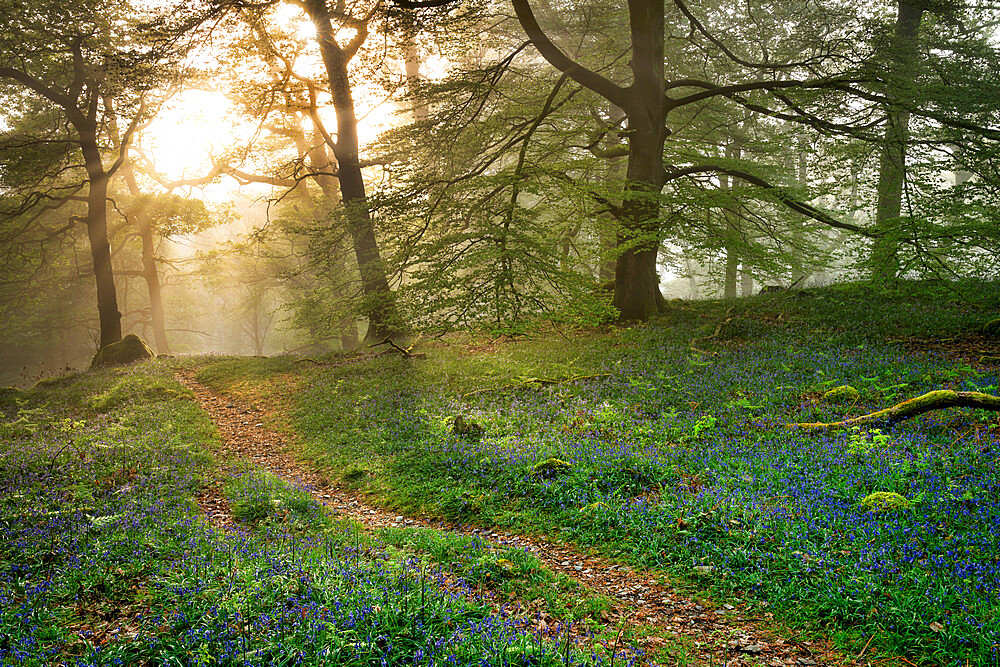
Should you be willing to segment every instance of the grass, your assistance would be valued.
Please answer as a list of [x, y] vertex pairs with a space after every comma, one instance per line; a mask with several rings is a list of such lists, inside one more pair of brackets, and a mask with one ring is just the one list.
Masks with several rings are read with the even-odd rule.
[[[977, 336], [984, 323], [1000, 315], [1000, 284], [958, 285], [905, 284], [891, 294], [854, 284], [727, 302], [683, 303], [649, 326], [503, 343], [458, 338], [422, 346], [429, 359], [411, 360], [391, 355], [322, 367], [298, 365], [292, 359], [230, 360], [205, 365], [198, 377], [219, 388], [234, 387], [247, 394], [267, 395], [278, 376], [292, 379], [290, 424], [305, 454], [336, 479], [344, 479], [400, 510], [426, 510], [451, 519], [559, 534], [634, 563], [693, 580], [695, 566], [710, 566], [710, 576], [696, 579], [721, 599], [738, 594], [766, 604], [789, 624], [826, 632], [854, 654], [872, 637], [867, 655], [901, 656], [917, 664], [993, 664], [1000, 644], [1000, 478], [996, 471], [999, 427], [995, 413], [955, 410], [932, 413], [889, 428], [817, 433], [787, 427], [790, 422], [829, 421], [870, 411], [939, 387], [998, 392], [998, 367], [975, 361], [988, 344]], [[875, 491], [900, 494], [910, 506], [872, 512], [862, 502]], [[840, 404], [820, 400], [825, 391], [844, 384], [859, 389], [857, 401]], [[482, 425], [482, 434], [460, 435], [451, 431], [458, 415]], [[540, 475], [532, 467], [552, 457], [570, 466]], [[971, 352], [971, 362], [948, 353], [951, 345]], [[726, 319], [718, 337], [705, 339]]]
[[252, 468], [236, 467], [225, 486], [232, 506], [255, 530], [219, 532], [207, 525], [192, 500], [214, 471], [215, 434], [210, 421], [163, 363], [153, 362], [127, 368], [80, 374], [12, 395], [0, 405], [0, 430], [4, 439], [0, 473], [0, 665], [112, 665], [135, 664], [192, 665], [307, 665], [450, 664], [519, 665], [601, 664], [602, 658], [548, 642], [521, 624], [498, 614], [459, 577], [424, 563], [404, 549], [359, 536], [356, 530], [331, 520], [304, 492]]

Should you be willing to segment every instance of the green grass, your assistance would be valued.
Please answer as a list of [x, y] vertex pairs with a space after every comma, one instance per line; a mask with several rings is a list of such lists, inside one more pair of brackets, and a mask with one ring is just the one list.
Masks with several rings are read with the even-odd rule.
[[[721, 597], [738, 595], [766, 603], [790, 624], [829, 634], [855, 654], [874, 635], [868, 654], [901, 655], [926, 664], [992, 661], [1000, 633], [997, 566], [989, 554], [999, 551], [1000, 479], [994, 471], [998, 426], [995, 414], [957, 410], [935, 413], [894, 427], [819, 435], [788, 429], [788, 422], [827, 421], [870, 411], [941, 386], [997, 393], [997, 367], [975, 361], [989, 345], [978, 336], [984, 323], [1000, 315], [1000, 285], [968, 282], [960, 285], [904, 284], [892, 294], [852, 284], [738, 300], [681, 304], [649, 325], [498, 343], [458, 337], [418, 346], [429, 358], [416, 361], [391, 355], [321, 368], [282, 360], [229, 360], [205, 365], [198, 377], [212, 385], [263, 396], [287, 381], [293, 431], [300, 448], [333, 479], [343, 479], [391, 507], [435, 513], [448, 518], [530, 531], [553, 531], [611, 555], [690, 579], [693, 565], [711, 565], [715, 575], [699, 582]], [[901, 514], [870, 512], [861, 501], [878, 491], [898, 493], [913, 504]], [[825, 391], [847, 383], [861, 391], [857, 404], [838, 405], [819, 400]], [[481, 436], [467, 437], [450, 432], [457, 414], [483, 425]], [[533, 474], [532, 467], [551, 456], [571, 463], [567, 470], [550, 475]], [[691, 350], [690, 340], [709, 335], [729, 316], [718, 337], [697, 341], [707, 355]], [[941, 353], [957, 343], [972, 361]]]

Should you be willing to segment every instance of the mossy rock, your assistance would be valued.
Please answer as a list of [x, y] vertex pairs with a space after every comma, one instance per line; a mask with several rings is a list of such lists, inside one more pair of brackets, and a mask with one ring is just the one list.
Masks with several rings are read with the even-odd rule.
[[134, 334], [128, 334], [122, 340], [99, 349], [93, 358], [91, 365], [91, 369], [110, 366], [129, 364], [156, 357], [152, 349], [138, 336]]
[[16, 405], [18, 398], [20, 398], [22, 394], [20, 390], [12, 386], [2, 386], [0, 389], [0, 407], [11, 406]]
[[480, 436], [484, 431], [483, 427], [479, 424], [458, 414], [454, 419], [452, 425], [452, 433], [459, 436], [476, 437]]
[[362, 468], [352, 467], [343, 473], [342, 480], [350, 484], [357, 484], [363, 481], [369, 474], [367, 470]]
[[34, 386], [35, 389], [52, 389], [66, 387], [70, 385], [76, 378], [79, 373], [69, 373], [69, 374], [44, 378], [38, 381]]
[[548, 478], [556, 476], [572, 468], [572, 464], [557, 458], [553, 457], [539, 462], [534, 465], [531, 470], [533, 475], [543, 478]]
[[996, 318], [986, 323], [983, 327], [983, 335], [990, 338], [1000, 338], [1000, 318]]
[[891, 512], [910, 509], [913, 505], [906, 497], [894, 492], [874, 492], [863, 499], [860, 504], [861, 509], [873, 512]]
[[861, 396], [860, 391], [849, 385], [842, 385], [829, 390], [823, 396], [823, 400], [830, 403], [838, 404], [853, 403], [857, 401]]

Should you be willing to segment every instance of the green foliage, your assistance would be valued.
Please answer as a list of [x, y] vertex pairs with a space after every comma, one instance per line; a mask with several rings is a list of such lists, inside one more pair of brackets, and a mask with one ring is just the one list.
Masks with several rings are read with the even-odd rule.
[[[698, 325], [724, 317], [731, 303], [690, 302], [653, 325], [566, 338], [553, 336], [505, 343], [454, 336], [424, 348], [429, 357], [418, 365], [390, 356], [327, 367], [298, 365], [291, 422], [311, 459], [338, 472], [361, 466], [372, 473], [355, 484], [398, 508], [502, 527], [554, 531], [635, 563], [690, 577], [693, 563], [712, 571], [697, 584], [725, 597], [737, 590], [769, 603], [779, 616], [830, 630], [856, 655], [872, 633], [878, 634], [867, 650], [943, 661], [972, 642], [988, 653], [996, 611], [974, 584], [948, 574], [958, 552], [981, 564], [994, 539], [983, 521], [997, 485], [985, 421], [951, 426], [947, 419], [919, 419], [887, 429], [854, 430], [827, 437], [787, 430], [787, 422], [841, 419], [844, 407], [802, 398], [849, 383], [873, 403], [892, 402], [933, 389], [986, 387], [996, 382], [994, 369], [908, 349], [898, 339], [977, 338], [984, 317], [1000, 316], [1000, 293], [996, 284], [973, 282], [948, 287], [908, 282], [895, 292], [877, 293], [860, 284], [816, 289], [813, 299], [761, 296], [738, 304], [739, 340], [721, 343], [716, 355], [694, 360], [685, 353]], [[271, 393], [265, 359], [208, 364], [216, 385]], [[912, 507], [896, 516], [861, 507], [872, 488], [904, 498]], [[464, 440], [450, 433], [448, 416], [456, 413], [491, 425], [481, 440]], [[533, 463], [551, 458], [570, 464], [557, 475], [540, 479], [531, 472]], [[917, 548], [942, 560], [926, 570], [901, 556]], [[589, 376], [611, 371], [609, 376], [530, 387], [524, 379]], [[944, 614], [953, 620], [948, 635], [927, 628]], [[880, 608], [877, 618], [856, 614], [859, 606]], [[494, 564], [483, 567], [497, 580], [508, 575]], [[976, 301], [941, 299], [954, 290]]]
[[269, 524], [297, 530], [318, 529], [331, 526], [331, 522], [321, 505], [306, 491], [265, 471], [252, 470], [232, 475], [225, 483], [224, 490], [235, 518], [250, 525]]
[[[220, 532], [209, 528], [192, 503], [209, 472], [215, 431], [208, 418], [171, 378], [171, 368], [156, 362], [136, 367], [80, 374], [70, 382], [26, 392], [19, 421], [32, 426], [4, 441], [7, 449], [0, 458], [0, 570], [18, 575], [0, 578], [0, 635], [0, 661], [35, 667], [52, 664], [217, 664], [274, 663], [367, 665], [399, 659], [420, 664], [420, 656], [439, 651], [460, 664], [508, 665], [514, 662], [550, 667], [566, 664], [562, 646], [521, 633], [474, 598], [451, 594], [455, 573], [440, 570], [451, 564], [479, 582], [501, 584], [511, 591], [537, 590], [537, 597], [554, 599], [551, 608], [582, 616], [607, 605], [546, 572], [529, 555], [512, 551], [498, 559], [479, 546], [480, 558], [462, 558], [473, 550], [434, 536], [401, 550], [402, 539], [377, 540], [332, 522], [308, 494], [254, 469], [232, 478], [226, 488], [242, 516], [258, 520], [258, 531]], [[137, 388], [109, 414], [91, 411], [95, 400], [127, 385]], [[447, 559], [439, 564], [418, 564], [413, 555], [423, 543]], [[167, 403], [140, 390], [144, 387], [174, 389], [178, 398]], [[570, 652], [576, 664], [587, 663], [583, 656]]]

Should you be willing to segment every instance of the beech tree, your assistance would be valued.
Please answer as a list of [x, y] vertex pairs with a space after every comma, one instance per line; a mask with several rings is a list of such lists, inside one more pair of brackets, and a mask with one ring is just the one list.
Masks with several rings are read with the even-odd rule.
[[[68, 215], [68, 224], [85, 223], [90, 246], [100, 325], [99, 347], [121, 340], [122, 331], [108, 240], [108, 191], [110, 180], [125, 161], [124, 149], [113, 151], [106, 131], [113, 121], [121, 124], [124, 145], [147, 114], [143, 94], [154, 86], [164, 67], [161, 55], [133, 31], [138, 18], [129, 5], [95, 0], [69, 4], [47, 1], [4, 0], [0, 7], [0, 24], [5, 25], [0, 38], [0, 95], [13, 117], [1, 149], [9, 154], [43, 150], [52, 161], [36, 163], [33, 173], [5, 174], [5, 184], [17, 192], [17, 202], [5, 210], [8, 215], [26, 215], [29, 224], [44, 212], [60, 209], [72, 202], [85, 202], [85, 213]], [[108, 98], [116, 100], [116, 113], [102, 103]], [[43, 125], [32, 120], [29, 115], [41, 113], [46, 120]]]

